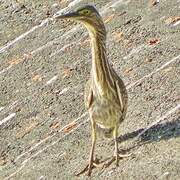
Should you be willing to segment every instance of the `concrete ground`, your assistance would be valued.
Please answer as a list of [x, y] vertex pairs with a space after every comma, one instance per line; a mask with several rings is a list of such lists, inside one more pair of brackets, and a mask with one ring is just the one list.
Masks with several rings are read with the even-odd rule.
[[[91, 53], [87, 31], [80, 24], [62, 21], [54, 21], [52, 17], [57, 11], [62, 12], [77, 7], [81, 4], [92, 3], [99, 9], [104, 19], [108, 33], [107, 44], [109, 61], [127, 85], [129, 96], [129, 104], [127, 116], [120, 128], [119, 146], [122, 151], [134, 154], [121, 160], [118, 169], [113, 162], [107, 169], [94, 168], [91, 179], [120, 179], [125, 180], [134, 179], [161, 179], [176, 180], [180, 179], [180, 122], [179, 118], [180, 60], [180, 0], [149, 1], [145, 0], [96, 0], [92, 1], [78, 0], [51, 0], [47, 1], [39, 0], [10, 1], [6, 0], [0, 0], [0, 131], [0, 179], [27, 180], [45, 180], [88, 179], [85, 174], [78, 177], [74, 176], [87, 165], [91, 143], [90, 130], [88, 116], [84, 107], [83, 98], [84, 85], [88, 78], [91, 65]], [[97, 142], [96, 151], [96, 157], [102, 161], [112, 156], [114, 147], [111, 140], [102, 140]]]

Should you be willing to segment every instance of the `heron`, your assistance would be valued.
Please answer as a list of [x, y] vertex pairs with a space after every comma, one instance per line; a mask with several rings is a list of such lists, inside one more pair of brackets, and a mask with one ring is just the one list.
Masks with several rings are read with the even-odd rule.
[[114, 139], [115, 148], [114, 150], [114, 154], [112, 158], [116, 163], [117, 167], [120, 158], [128, 156], [127, 155], [119, 153], [118, 148], [118, 136], [119, 134], [118, 129], [120, 125], [125, 118], [127, 110], [128, 98], [127, 90], [123, 81], [118, 75], [110, 64], [107, 58], [106, 41], [106, 29], [102, 18], [98, 11], [94, 6], [90, 5], [86, 5], [75, 10], [55, 17], [58, 19], [68, 19], [80, 22], [85, 26], [89, 33], [91, 45], [92, 55], [92, 61], [90, 77], [85, 86], [84, 97], [85, 107], [86, 107], [90, 117], [92, 137], [92, 143], [90, 152], [89, 161], [87, 166], [87, 173], [90, 177], [92, 169], [95, 165], [94, 154], [95, 150], [95, 146], [98, 135], [103, 134], [105, 137]]

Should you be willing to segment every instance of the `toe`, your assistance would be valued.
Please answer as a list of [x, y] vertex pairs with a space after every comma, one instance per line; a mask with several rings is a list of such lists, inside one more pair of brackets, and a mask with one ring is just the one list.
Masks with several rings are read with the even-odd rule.
[[129, 154], [118, 154], [119, 158], [122, 158], [129, 157], [133, 154], [131, 153]]

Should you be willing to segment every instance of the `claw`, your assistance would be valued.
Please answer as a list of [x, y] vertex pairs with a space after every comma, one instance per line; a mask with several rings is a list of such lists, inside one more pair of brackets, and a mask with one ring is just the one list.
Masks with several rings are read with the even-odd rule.
[[120, 158], [124, 158], [132, 156], [132, 153], [128, 154], [118, 154], [119, 159]]
[[96, 158], [95, 161], [94, 161], [91, 163], [87, 164], [85, 168], [80, 172], [74, 175], [76, 176], [80, 176], [80, 175], [85, 173], [86, 172], [87, 172], [87, 176], [91, 176], [92, 169], [95, 168], [102, 168], [102, 166], [100, 162], [99, 163], [99, 159]]
[[80, 176], [80, 175], [85, 173], [88, 169], [88, 165], [89, 166], [88, 164], [83, 170], [76, 174], [74, 175], [76, 176]]
[[[113, 156], [109, 162], [108, 160], [111, 158], [107, 158], [106, 160], [100, 162], [99, 159], [96, 158], [94, 161], [86, 165], [86, 166], [83, 170], [76, 174], [75, 175], [75, 176], [79, 176], [85, 173], [86, 172], [87, 172], [87, 176], [91, 176], [92, 170], [92, 169], [96, 168], [100, 168], [103, 169], [109, 167], [115, 160], [116, 162], [116, 166], [118, 166], [118, 163], [119, 159], [120, 159], [131, 156], [133, 154], [131, 153], [129, 154], [118, 154]], [[107, 160], [108, 162], [106, 163]]]
[[109, 161], [106, 163], [104, 163], [103, 168], [107, 168], [108, 167], [115, 161], [115, 157], [113, 156], [110, 161]]
[[115, 161], [116, 161], [116, 166], [120, 166], [119, 165], [118, 161], [119, 163], [119, 159], [125, 158], [128, 157], [129, 157], [133, 154], [131, 153], [129, 154], [118, 154], [113, 156], [109, 162], [103, 164], [103, 168], [107, 168], [108, 167]]

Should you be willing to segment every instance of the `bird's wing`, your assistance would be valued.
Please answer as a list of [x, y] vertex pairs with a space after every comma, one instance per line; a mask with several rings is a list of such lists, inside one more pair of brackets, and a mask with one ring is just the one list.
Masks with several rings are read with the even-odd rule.
[[124, 105], [123, 100], [122, 93], [120, 89], [118, 80], [116, 80], [115, 83], [117, 93], [120, 106], [121, 113], [122, 111], [123, 113]]
[[93, 101], [93, 92], [91, 88], [91, 82], [92, 81], [88, 80], [85, 86], [84, 97], [85, 106], [88, 110], [91, 106]]
[[128, 100], [128, 96], [126, 88], [123, 81], [122, 80], [113, 69], [112, 73], [113, 72], [115, 79], [115, 84], [116, 90], [118, 97], [119, 102], [121, 111], [122, 113], [126, 113]]

